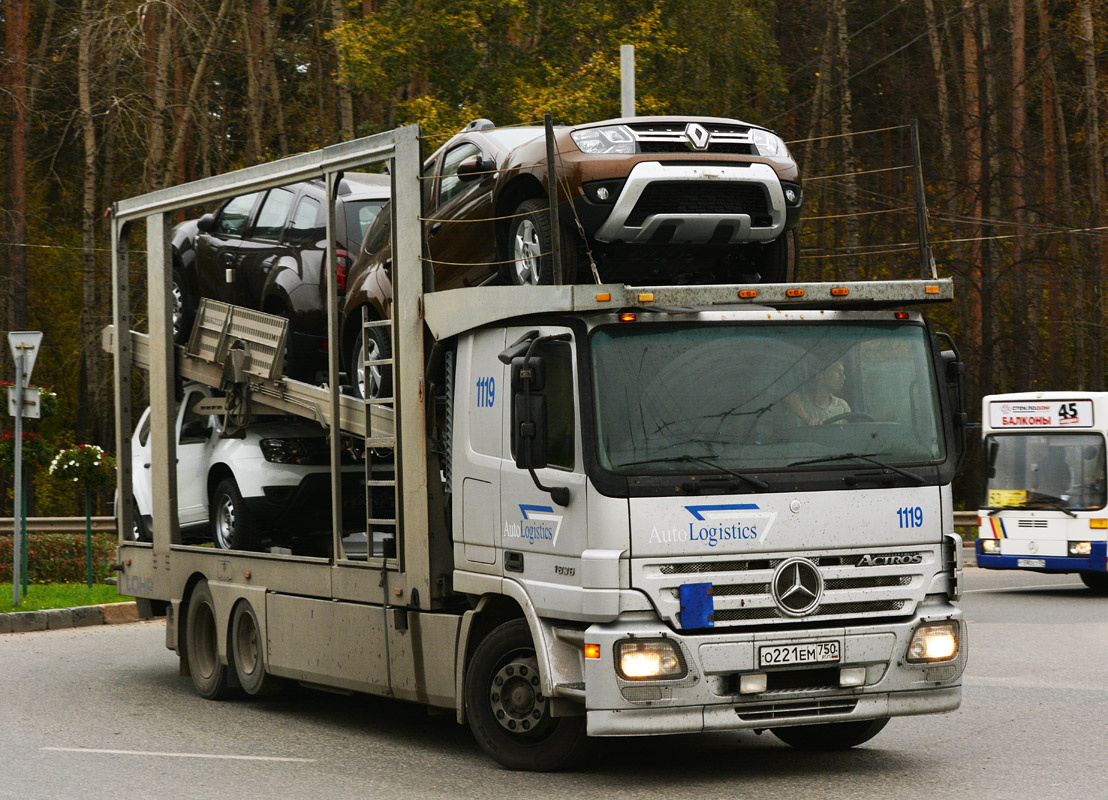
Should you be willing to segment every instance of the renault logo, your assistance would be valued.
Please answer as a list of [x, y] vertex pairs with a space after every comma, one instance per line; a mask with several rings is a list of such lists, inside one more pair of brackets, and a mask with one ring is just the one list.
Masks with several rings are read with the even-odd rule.
[[710, 142], [711, 136], [708, 130], [703, 126], [696, 122], [687, 124], [684, 132], [689, 149], [701, 151], [707, 150]]
[[791, 616], [802, 616], [811, 612], [816, 606], [821, 598], [823, 587], [822, 577], [816, 565], [807, 559], [795, 558], [784, 561], [777, 569], [774, 575], [772, 585], [772, 595], [779, 608], [785, 613]]

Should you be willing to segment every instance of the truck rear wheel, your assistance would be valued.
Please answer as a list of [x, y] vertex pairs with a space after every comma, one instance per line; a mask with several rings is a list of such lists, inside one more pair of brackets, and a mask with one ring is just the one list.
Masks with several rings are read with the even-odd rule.
[[260, 627], [256, 613], [249, 601], [243, 600], [236, 606], [231, 622], [231, 654], [236, 676], [244, 691], [249, 695], [258, 696], [273, 694], [279, 691], [282, 687], [280, 679], [268, 673], [266, 669], [264, 650], [260, 636]]
[[778, 728], [771, 729], [772, 733], [779, 739], [795, 749], [807, 751], [835, 751], [848, 749], [861, 744], [873, 738], [887, 725], [888, 719], [880, 719]]
[[185, 639], [186, 659], [193, 684], [199, 694], [206, 699], [219, 700], [229, 697], [232, 693], [228, 667], [220, 661], [218, 646], [218, 630], [213, 599], [207, 581], [201, 581], [194, 588], [189, 599], [186, 617]]
[[551, 717], [549, 699], [542, 694], [534, 646], [526, 620], [521, 619], [503, 623], [479, 643], [467, 668], [464, 693], [469, 724], [479, 744], [495, 760], [503, 766], [513, 770], [550, 771], [568, 766], [580, 756], [586, 741], [586, 729], [584, 716]]

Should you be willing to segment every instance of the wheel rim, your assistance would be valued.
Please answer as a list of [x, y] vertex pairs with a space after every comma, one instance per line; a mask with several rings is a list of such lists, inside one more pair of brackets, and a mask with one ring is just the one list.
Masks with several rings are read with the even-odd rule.
[[366, 368], [365, 361], [381, 360], [381, 351], [375, 339], [363, 337], [363, 341], [357, 348], [354, 359], [355, 385], [362, 398], [367, 399], [375, 399], [381, 396], [383, 373], [380, 365], [374, 365]]
[[537, 226], [529, 219], [523, 219], [516, 230], [514, 241], [514, 275], [519, 285], [537, 285], [539, 281], [539, 260], [541, 255], [540, 242]]
[[219, 498], [216, 514], [216, 532], [219, 546], [223, 549], [230, 549], [235, 529], [235, 509], [234, 502], [231, 497], [225, 494]]
[[551, 720], [548, 714], [548, 701], [541, 691], [537, 662], [533, 654], [518, 654], [505, 662], [495, 674], [490, 684], [489, 700], [493, 715], [500, 726], [512, 734], [525, 737], [543, 735]]
[[244, 611], [239, 618], [238, 627], [236, 631], [236, 646], [235, 661], [244, 676], [252, 676], [257, 669], [260, 661], [260, 654], [257, 628], [252, 614]]
[[183, 292], [175, 279], [172, 284], [171, 293], [171, 304], [173, 333], [176, 338], [179, 335], [183, 326]]

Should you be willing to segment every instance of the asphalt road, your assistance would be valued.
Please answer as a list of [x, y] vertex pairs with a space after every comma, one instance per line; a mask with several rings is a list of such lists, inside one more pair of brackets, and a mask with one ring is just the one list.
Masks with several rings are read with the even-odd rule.
[[969, 567], [963, 607], [970, 622], [971, 652], [961, 709], [942, 716], [896, 719], [873, 741], [848, 753], [811, 755], [790, 750], [768, 734], [741, 733], [597, 740], [589, 766], [575, 772], [542, 776], [505, 772], [488, 759], [451, 715], [433, 715], [414, 705], [363, 696], [345, 697], [298, 688], [274, 699], [212, 702], [198, 698], [165, 645], [163, 622], [0, 635], [0, 797], [6, 798], [378, 798], [626, 798], [837, 798], [932, 800], [939, 798], [1102, 798], [1108, 794], [1108, 598], [1093, 596], [1073, 577], [987, 572]]

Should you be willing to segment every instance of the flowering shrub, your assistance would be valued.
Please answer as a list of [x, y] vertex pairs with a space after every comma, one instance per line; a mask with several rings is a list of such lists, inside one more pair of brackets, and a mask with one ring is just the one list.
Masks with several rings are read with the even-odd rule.
[[[37, 584], [52, 583], [65, 583], [84, 584], [86, 580], [86, 546], [84, 533], [72, 534], [29, 534], [27, 541], [28, 582]], [[93, 581], [103, 583], [113, 574], [111, 568], [115, 555], [116, 535], [100, 533], [92, 535], [93, 571]], [[0, 582], [11, 582], [13, 562], [12, 545], [12, 535], [0, 535]]]
[[70, 481], [92, 487], [113, 485], [115, 480], [115, 458], [96, 445], [80, 444], [74, 447], [60, 450], [50, 464], [49, 471], [52, 476], [66, 481]]
[[[54, 450], [44, 438], [35, 432], [23, 431], [22, 438], [23, 442], [22, 457], [24, 466], [36, 469], [43, 469], [49, 464]], [[13, 431], [6, 430], [0, 433], [0, 471], [11, 473], [14, 469], [14, 461], [15, 439]]]

